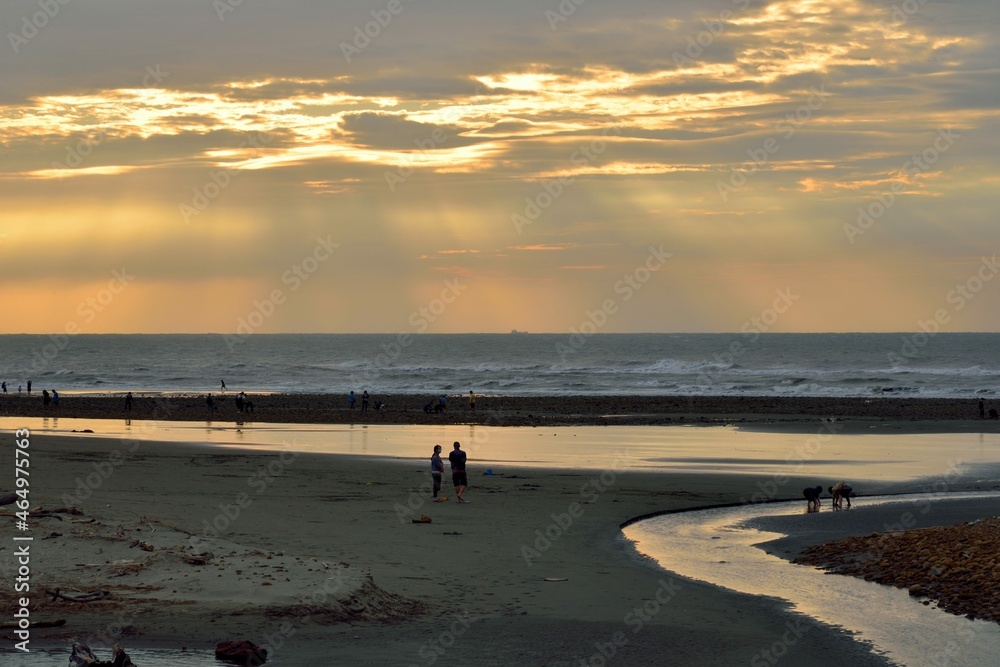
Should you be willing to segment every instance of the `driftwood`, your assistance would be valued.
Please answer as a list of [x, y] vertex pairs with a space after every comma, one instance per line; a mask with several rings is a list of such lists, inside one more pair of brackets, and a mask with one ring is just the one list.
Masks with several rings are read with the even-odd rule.
[[108, 661], [98, 660], [94, 653], [88, 646], [77, 643], [73, 647], [69, 662], [69, 667], [136, 667], [124, 650], [118, 644], [114, 645], [112, 660]]
[[70, 594], [62, 593], [58, 588], [54, 590], [46, 590], [47, 594], [52, 596], [52, 601], [61, 599], [72, 602], [86, 602], [102, 600], [108, 597], [110, 593], [106, 591], [96, 591], [87, 593], [75, 594]]
[[192, 565], [208, 565], [214, 557], [213, 552], [205, 552], [205, 553], [186, 555], [188, 554], [181, 555], [182, 560], [186, 563]]
[[76, 516], [82, 516], [85, 512], [74, 506], [69, 507], [63, 507], [52, 509], [47, 509], [43, 507], [38, 507], [31, 511], [51, 514], [68, 514]]
[[[33, 519], [54, 517], [62, 521], [63, 519], [62, 514], [68, 514], [76, 516], [84, 515], [82, 511], [75, 507], [63, 508], [48, 510], [43, 507], [37, 507], [29, 510], [29, 518]], [[0, 495], [0, 506], [13, 503], [14, 499], [8, 502], [3, 502], [8, 494]], [[16, 514], [12, 512], [0, 512], [0, 516], [15, 516]]]
[[[31, 622], [29, 625], [30, 628], [51, 628], [64, 626], [66, 623], [66, 619], [60, 619], [55, 621], [41, 621]], [[0, 623], [0, 629], [16, 629], [20, 628], [19, 623]]]
[[240, 665], [263, 665], [267, 660], [267, 650], [258, 646], [247, 640], [239, 641], [227, 641], [217, 644], [215, 651], [215, 656], [217, 660], [224, 661]]

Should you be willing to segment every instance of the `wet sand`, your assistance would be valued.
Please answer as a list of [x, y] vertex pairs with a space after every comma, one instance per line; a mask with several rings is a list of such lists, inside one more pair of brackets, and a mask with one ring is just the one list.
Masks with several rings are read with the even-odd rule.
[[[887, 661], [849, 636], [790, 611], [779, 601], [734, 593], [669, 575], [638, 555], [620, 533], [621, 524], [649, 513], [741, 502], [756, 495], [774, 475], [672, 470], [569, 470], [505, 463], [494, 476], [481, 475], [491, 461], [472, 459], [469, 504], [430, 503], [427, 466], [422, 460], [243, 449], [99, 437], [81, 437], [36, 433], [31, 440], [33, 504], [50, 509], [78, 507], [82, 514], [34, 519], [33, 619], [67, 619], [65, 628], [34, 631], [35, 645], [59, 646], [75, 639], [210, 651], [217, 641], [246, 638], [270, 648], [275, 664], [362, 664], [578, 665], [612, 661], [632, 665], [727, 665], [760, 662], [778, 644], [788, 665], [825, 665], [847, 660], [857, 665], [884, 665]], [[433, 424], [456, 431], [441, 441], [464, 440], [470, 423], [494, 426], [740, 424], [743, 428], [816, 433], [817, 425], [836, 421], [843, 432], [996, 432], [997, 421], [979, 421], [974, 402], [932, 400], [528, 397], [480, 398], [474, 416], [460, 396], [444, 414], [424, 415], [418, 397], [372, 397], [390, 404], [388, 411], [347, 411], [345, 399], [328, 396], [252, 396], [258, 422], [341, 424]], [[40, 398], [6, 397], [0, 403], [2, 414], [122, 419], [122, 397], [64, 396], [58, 409], [43, 410]], [[202, 396], [144, 396], [137, 393], [131, 420], [207, 420]], [[108, 600], [83, 603], [49, 599], [41, 591], [56, 588], [72, 592], [109, 590]], [[12, 607], [12, 561], [0, 558], [0, 604]], [[212, 423], [241, 420], [229, 395], [217, 398]], [[894, 492], [923, 491], [923, 482], [892, 483]], [[797, 534], [805, 545], [835, 539], [825, 534]], [[805, 628], [809, 639], [790, 644], [781, 638]], [[793, 475], [784, 481], [791, 490], [814, 482]], [[426, 514], [431, 523], [411, 522]]]
[[[337, 455], [256, 451], [38, 434], [31, 440], [33, 503], [53, 510], [75, 505], [83, 514], [33, 519], [32, 610], [34, 620], [67, 619], [66, 627], [33, 632], [35, 646], [58, 645], [82, 638], [207, 651], [221, 640], [247, 638], [271, 649], [274, 664], [428, 665], [433, 664], [577, 666], [587, 664], [658, 665], [748, 665], [779, 644], [789, 665], [826, 665], [848, 661], [859, 666], [887, 664], [850, 637], [792, 613], [775, 600], [737, 594], [672, 576], [642, 560], [621, 536], [619, 526], [633, 517], [658, 511], [737, 502], [758, 490], [753, 476], [505, 467], [504, 474], [482, 476], [486, 461], [470, 461], [469, 505], [450, 501], [430, 503], [426, 465]], [[41, 591], [55, 588], [72, 593], [107, 590], [112, 596], [99, 602], [54, 601]], [[13, 560], [1, 559], [3, 608], [11, 608]], [[808, 639], [790, 645], [783, 639], [792, 629]], [[432, 523], [411, 523], [426, 514]]]

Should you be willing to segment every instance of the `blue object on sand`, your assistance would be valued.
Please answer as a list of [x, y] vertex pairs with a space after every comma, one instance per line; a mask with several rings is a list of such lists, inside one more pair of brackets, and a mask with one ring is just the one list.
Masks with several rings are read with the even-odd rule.
[[493, 475], [493, 473], [492, 469], [487, 469], [484, 474], [487, 475]]

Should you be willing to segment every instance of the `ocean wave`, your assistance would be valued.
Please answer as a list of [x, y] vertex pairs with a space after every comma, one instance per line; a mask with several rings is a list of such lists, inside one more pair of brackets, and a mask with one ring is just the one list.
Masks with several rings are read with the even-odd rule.
[[[746, 339], [727, 335], [594, 335], [580, 348], [562, 360], [553, 346], [567, 337], [540, 334], [529, 336], [414, 336], [406, 348], [391, 358], [379, 347], [392, 336], [271, 336], [255, 338], [253, 357], [242, 353], [226, 356], [217, 336], [88, 336], [66, 349], [44, 369], [32, 368], [33, 353], [49, 341], [45, 336], [0, 337], [0, 368], [6, 373], [9, 388], [33, 377], [37, 386], [67, 389], [197, 391], [216, 390], [220, 376], [231, 386], [252, 391], [335, 392], [360, 391], [359, 382], [380, 393], [467, 393], [470, 388], [488, 393], [534, 395], [552, 394], [798, 396], [1000, 397], [1000, 367], [991, 361], [1000, 341], [1000, 334], [939, 334], [909, 363], [890, 367], [886, 353], [900, 349], [899, 335], [765, 335], [753, 346]], [[733, 340], [744, 340], [744, 353], [733, 356], [726, 353]]]

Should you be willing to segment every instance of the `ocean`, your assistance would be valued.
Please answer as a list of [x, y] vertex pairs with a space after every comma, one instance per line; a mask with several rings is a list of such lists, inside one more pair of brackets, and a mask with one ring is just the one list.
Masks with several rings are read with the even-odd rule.
[[477, 393], [488, 395], [614, 395], [877, 396], [987, 398], [996, 396], [1000, 377], [1000, 333], [926, 333], [885, 334], [529, 334], [255, 334], [242, 337], [217, 334], [189, 335], [0, 335], [0, 380], [6, 381], [10, 394], [31, 379], [36, 392], [44, 388], [67, 393], [107, 393], [129, 391], [176, 393], [215, 391], [224, 379], [229, 390], [254, 392], [331, 393], [366, 390], [380, 394]]

